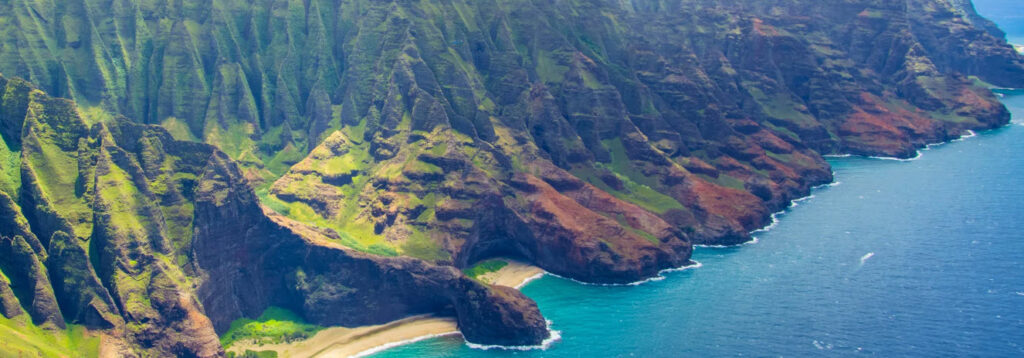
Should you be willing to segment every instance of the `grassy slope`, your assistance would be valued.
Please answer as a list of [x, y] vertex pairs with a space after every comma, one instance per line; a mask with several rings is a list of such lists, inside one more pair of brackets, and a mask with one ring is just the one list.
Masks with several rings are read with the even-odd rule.
[[99, 353], [100, 338], [88, 335], [83, 327], [74, 325], [70, 326], [67, 330], [57, 331], [45, 330], [34, 325], [28, 320], [26, 314], [12, 319], [0, 317], [0, 357], [25, 357], [29, 356], [48, 357], [96, 357]]
[[507, 261], [493, 259], [480, 262], [473, 266], [464, 270], [464, 273], [468, 276], [472, 278], [477, 278], [485, 274], [498, 271], [508, 265]]
[[323, 327], [307, 323], [295, 313], [286, 309], [278, 307], [269, 307], [262, 315], [255, 320], [247, 318], [242, 318], [232, 322], [229, 330], [221, 336], [221, 342], [224, 347], [228, 347], [236, 341], [253, 340], [260, 344], [271, 344], [282, 343], [294, 340], [303, 339], [311, 337]]

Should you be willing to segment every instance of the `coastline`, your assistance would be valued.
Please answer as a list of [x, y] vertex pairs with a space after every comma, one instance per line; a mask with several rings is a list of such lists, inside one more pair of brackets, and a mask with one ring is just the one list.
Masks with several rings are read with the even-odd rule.
[[532, 265], [522, 262], [514, 260], [501, 258], [501, 260], [507, 262], [507, 265], [496, 271], [483, 274], [478, 277], [478, 279], [489, 284], [514, 288], [519, 289], [531, 281], [536, 279], [545, 274], [544, 270]]
[[[241, 353], [247, 349], [257, 351], [273, 350], [277, 352], [279, 357], [366, 357], [393, 348], [437, 337], [461, 335], [454, 318], [429, 315], [419, 315], [379, 325], [349, 328], [343, 327], [331, 327], [318, 332], [314, 337], [301, 341], [283, 344], [257, 346], [239, 342], [226, 351]], [[662, 270], [656, 276], [636, 282], [624, 284], [596, 284], [583, 282], [549, 273], [535, 266], [518, 261], [502, 258], [509, 264], [497, 271], [481, 275], [478, 279], [487, 283], [520, 289], [533, 280], [549, 275], [562, 278], [586, 285], [613, 286], [634, 286], [666, 279], [664, 273], [700, 268], [703, 264], [693, 261], [681, 267]], [[769, 231], [778, 225], [781, 216], [800, 203], [814, 198], [814, 190], [842, 185], [839, 181], [814, 186], [808, 196], [793, 199], [787, 207], [771, 215], [771, 224], [750, 233], [755, 234]], [[921, 158], [923, 152], [944, 144], [958, 142], [977, 136], [977, 132], [969, 129], [959, 137], [946, 141], [926, 144], [918, 150], [913, 158], [899, 158], [868, 156], [859, 156], [863, 158], [909, 162]], [[464, 343], [471, 348], [487, 350], [492, 349], [515, 350], [546, 349], [560, 338], [559, 332], [550, 329], [551, 321], [547, 322], [552, 336], [541, 345], [524, 347], [482, 346], [468, 342]], [[695, 247], [715, 249], [758, 244], [758, 239], [755, 235], [750, 242], [729, 246], [695, 245]], [[826, 158], [838, 158], [853, 157], [857, 155], [825, 155]]]
[[[806, 196], [794, 199], [790, 201], [789, 205], [781, 210], [770, 215], [771, 221], [767, 226], [750, 232], [752, 239], [746, 242], [734, 245], [694, 245], [695, 248], [724, 249], [756, 244], [759, 242], [759, 238], [753, 235], [770, 231], [778, 225], [782, 216], [791, 209], [798, 206], [802, 202], [815, 198], [814, 190], [838, 186], [843, 183], [837, 180], [832, 182], [811, 187], [811, 192]], [[946, 141], [931, 143], [926, 144], [915, 151], [915, 155], [910, 158], [902, 158], [878, 156], [869, 156], [850, 154], [826, 154], [821, 156], [827, 159], [836, 159], [856, 157], [877, 160], [904, 162], [909, 162], [918, 160], [928, 151], [936, 147], [948, 144], [961, 142], [978, 136], [979, 132], [972, 130], [965, 130], [960, 136]], [[1001, 126], [989, 130], [994, 130], [1005, 127]], [[1013, 125], [1012, 120], [1006, 126]]]
[[[943, 141], [925, 144], [916, 150], [912, 158], [900, 158], [854, 155], [849, 154], [841, 155], [825, 155], [826, 158], [846, 158], [857, 157], [872, 160], [902, 162], [911, 162], [922, 158], [925, 152], [947, 144], [962, 142], [988, 132], [997, 130], [1015, 124], [1024, 126], [1024, 122], [1012, 121], [1004, 126], [985, 130], [966, 130], [958, 137]], [[808, 195], [791, 200], [788, 206], [775, 213], [771, 214], [771, 222], [763, 228], [751, 231], [752, 235], [770, 231], [778, 225], [787, 212], [803, 203], [816, 197], [817, 191], [842, 185], [843, 181], [835, 180], [831, 182], [813, 186]], [[609, 286], [623, 286], [638, 285], [649, 282], [664, 280], [662, 273], [702, 267], [699, 262], [694, 261], [690, 264], [679, 268], [662, 270], [657, 276], [641, 281], [628, 284], [597, 284], [582, 282], [549, 273], [547, 275], [563, 278], [584, 285]], [[721, 246], [693, 245], [694, 247], [709, 248], [732, 248], [758, 244], [758, 236], [753, 236], [751, 241], [735, 245]], [[870, 252], [858, 258], [858, 262], [862, 266], [874, 258], [876, 252]], [[476, 349], [489, 349], [489, 347], [465, 343], [470, 347]], [[394, 345], [372, 352], [376, 353], [399, 345]], [[517, 347], [494, 347], [507, 350]], [[1014, 292], [1019, 296], [1024, 296], [1024, 292]], [[545, 275], [541, 273], [539, 277]]]
[[[455, 335], [460, 335], [456, 320], [451, 317], [440, 317], [432, 315], [418, 315], [379, 325], [354, 327], [333, 327], [325, 328], [309, 339], [289, 343], [257, 345], [250, 342], [237, 342], [225, 351], [240, 354], [247, 350], [258, 351], [276, 351], [279, 357], [365, 357], [392, 348], [432, 338]], [[546, 274], [541, 268], [513, 260], [501, 259], [509, 263], [503, 269], [480, 276], [481, 280], [490, 284], [510, 287], [518, 289]], [[557, 331], [552, 331], [552, 338], [541, 347], [508, 347], [513, 349], [530, 348], [545, 348], [558, 338]], [[506, 348], [502, 347], [480, 346], [479, 349]]]

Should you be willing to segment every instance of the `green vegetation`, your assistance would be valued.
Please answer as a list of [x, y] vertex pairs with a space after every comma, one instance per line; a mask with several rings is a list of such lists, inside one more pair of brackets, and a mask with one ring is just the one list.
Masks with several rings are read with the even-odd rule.
[[88, 124], [102, 123], [111, 121], [115, 118], [115, 114], [109, 112], [98, 106], [88, 106], [86, 107], [79, 107], [78, 110], [80, 117]]
[[241, 354], [237, 354], [234, 352], [227, 352], [226, 355], [229, 358], [277, 358], [278, 356], [277, 351], [260, 351], [246, 350]]
[[720, 174], [718, 177], [714, 178], [701, 174], [699, 176], [707, 181], [718, 185], [723, 187], [735, 189], [740, 190], [744, 190], [745, 186], [743, 181], [734, 177], [724, 174]]
[[255, 189], [255, 192], [261, 202], [272, 210], [284, 216], [290, 216], [290, 207], [288, 203], [282, 201], [269, 193], [269, 188], [265, 187]]
[[0, 138], [0, 190], [15, 198], [19, 195], [21, 185], [20, 158], [21, 154], [20, 150], [11, 149], [6, 142]]
[[89, 334], [84, 327], [76, 325], [71, 325], [65, 330], [44, 329], [32, 324], [26, 314], [10, 319], [0, 316], [0, 357], [96, 357], [99, 353], [100, 338]]
[[80, 170], [77, 158], [78, 150], [86, 141], [82, 136], [86, 130], [85, 125], [69, 105], [58, 100], [42, 98], [41, 93], [35, 92], [32, 97], [33, 101], [29, 103], [30, 114], [26, 120], [25, 126], [30, 128], [24, 136], [22, 149], [26, 168], [33, 173], [44, 196], [58, 214], [69, 221], [73, 226], [74, 234], [80, 237], [90, 237], [92, 230], [92, 211], [82, 190], [79, 180]]
[[433, 240], [425, 233], [414, 228], [412, 234], [407, 239], [405, 243], [401, 246], [402, 254], [434, 262], [445, 260], [450, 258], [450, 254], [444, 250]]
[[187, 124], [174, 117], [168, 117], [161, 122], [161, 126], [169, 132], [174, 139], [182, 141], [200, 141], [191, 131], [188, 127]]
[[474, 279], [488, 273], [496, 272], [508, 265], [508, 262], [496, 259], [490, 259], [478, 263], [469, 268], [462, 270], [466, 275]]
[[771, 117], [784, 120], [791, 121], [795, 123], [813, 123], [817, 120], [814, 117], [799, 110], [799, 109], [806, 107], [797, 103], [791, 98], [787, 92], [781, 91], [774, 92], [770, 94], [766, 93], [756, 84], [744, 82], [744, 87], [754, 100], [758, 102], [765, 114]]
[[215, 122], [207, 122], [207, 128], [205, 129], [204, 138], [207, 143], [213, 144], [233, 158], [241, 158], [246, 152], [254, 149], [255, 144], [251, 137], [254, 132], [253, 125], [248, 123], [240, 124], [234, 124], [226, 128], [222, 128]]
[[[658, 187], [658, 183], [651, 178], [643, 175], [635, 168], [626, 154], [626, 150], [620, 139], [602, 141], [611, 154], [612, 160], [610, 164], [597, 163], [592, 167], [575, 167], [571, 172], [578, 177], [622, 200], [632, 203], [652, 212], [661, 214], [674, 209], [686, 210], [684, 206], [675, 199], [656, 190], [652, 186]], [[601, 179], [599, 172], [602, 168], [609, 171], [623, 184], [623, 191], [611, 187]]]
[[[600, 240], [623, 255], [634, 255], [627, 240], [658, 242], [662, 221], [629, 208], [603, 200], [560, 180], [561, 168], [619, 199], [696, 231], [710, 217], [717, 233], [742, 226], [755, 198], [733, 192], [766, 180], [777, 198], [828, 172], [814, 150], [882, 151], [984, 123], [996, 103], [980, 86], [1018, 81], [1001, 77], [1018, 65], [982, 31], [928, 31], [954, 23], [926, 8], [933, 0], [914, 2], [903, 11], [870, 8], [855, 16], [793, 17], [786, 5], [730, 12], [699, 2], [623, 7], [614, 2], [402, 1], [116, 1], [110, 11], [96, 11], [108, 2], [73, 2], [54, 8], [52, 1], [0, 1], [0, 71], [32, 81], [53, 95], [77, 101], [49, 97], [19, 81], [0, 80], [0, 133], [0, 190], [13, 198], [17, 224], [36, 232], [26, 256], [38, 254], [29, 278], [56, 277], [50, 286], [34, 288], [46, 296], [72, 278], [97, 276], [118, 304], [130, 334], [166, 317], [157, 291], [194, 295], [196, 249], [190, 245], [193, 235], [209, 231], [192, 223], [200, 199], [246, 218], [263, 219], [245, 195], [230, 195], [248, 180], [262, 203], [287, 217], [317, 227], [339, 245], [380, 256], [407, 256], [449, 265], [454, 251], [475, 251], [475, 236], [517, 220], [516, 230], [583, 230], [573, 244], [590, 245]], [[317, 330], [290, 313], [271, 308], [258, 320], [236, 321], [223, 344], [242, 339], [271, 342], [302, 338]], [[53, 229], [72, 232], [66, 246], [83, 245], [93, 267], [48, 261], [44, 248], [54, 253]], [[148, 129], [119, 126], [121, 116], [138, 123], [158, 123], [177, 139], [214, 145], [234, 160], [225, 166], [194, 143], [168, 143]], [[884, 71], [861, 68], [872, 49], [895, 42], [908, 49], [887, 60]], [[333, 299], [338, 292], [367, 295], [318, 275], [302, 291]], [[605, 230], [604, 219], [593, 232], [571, 215], [608, 216], [625, 230]], [[550, 193], [527, 184], [537, 177], [563, 193], [549, 203], [530, 200]], [[474, 278], [508, 264], [490, 259], [465, 271]], [[1, 343], [63, 351], [68, 344], [22, 343], [29, 335]], [[943, 50], [966, 39], [976, 46], [968, 55]], [[852, 39], [822, 30], [837, 27], [863, 29]], [[890, 143], [867, 127], [890, 128], [900, 131]], [[970, 68], [972, 87], [948, 68]], [[521, 219], [562, 212], [541, 225]], [[893, 26], [888, 18], [898, 14], [916, 26]], [[902, 113], [881, 113], [874, 103], [889, 103]], [[787, 145], [756, 131], [760, 126], [786, 139]], [[703, 180], [729, 190], [703, 193]], [[703, 174], [679, 176], [679, 162]], [[157, 337], [159, 347], [171, 346], [178, 336]], [[852, 113], [871, 117], [862, 124], [845, 117]], [[815, 5], [828, 14], [838, 11], [829, 5]], [[271, 353], [248, 351], [243, 356], [266, 356]], [[538, 250], [578, 249], [563, 245]], [[985, 67], [969, 56], [984, 56]], [[794, 8], [814, 1], [798, 0]]]
[[307, 323], [295, 313], [286, 309], [272, 306], [266, 309], [258, 319], [241, 318], [231, 323], [229, 330], [221, 336], [221, 343], [224, 347], [228, 347], [233, 343], [239, 341], [252, 341], [257, 344], [273, 344], [284, 343], [306, 339], [313, 336], [324, 327]]
[[132, 179], [125, 171], [111, 163], [108, 173], [100, 177], [97, 186], [100, 196], [106, 204], [110, 205], [111, 221], [116, 231], [123, 237], [148, 238], [147, 229], [154, 226], [146, 212], [145, 208], [149, 203], [145, 196], [134, 186]]
[[561, 65], [552, 56], [551, 52], [539, 51], [536, 57], [536, 72], [542, 81], [550, 83], [560, 83], [564, 78], [565, 74], [569, 71], [569, 67]]
[[637, 235], [654, 244], [661, 244], [657, 237], [652, 234], [642, 230], [632, 227], [625, 218], [623, 214], [618, 214], [614, 217], [621, 227], [628, 229], [629, 231]]

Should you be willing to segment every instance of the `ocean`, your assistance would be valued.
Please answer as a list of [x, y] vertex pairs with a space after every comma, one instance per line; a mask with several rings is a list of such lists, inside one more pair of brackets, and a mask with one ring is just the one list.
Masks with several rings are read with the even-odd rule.
[[[778, 225], [758, 234], [758, 243], [730, 248], [697, 248], [693, 259], [703, 264], [698, 268], [665, 274], [666, 279], [635, 286], [616, 287], [585, 285], [548, 275], [527, 285], [522, 292], [534, 299], [562, 338], [547, 350], [515, 351], [470, 349], [459, 336], [434, 338], [384, 351], [373, 357], [652, 357], [719, 356], [1024, 356], [1024, 92], [1010, 92], [1002, 99], [1015, 115], [1013, 125], [928, 149], [916, 160], [902, 161], [851, 157], [830, 159], [839, 184], [816, 189], [811, 196], [778, 216]], [[1000, 11], [1000, 3], [1017, 7], [1018, 1], [977, 0], [983, 14]]]

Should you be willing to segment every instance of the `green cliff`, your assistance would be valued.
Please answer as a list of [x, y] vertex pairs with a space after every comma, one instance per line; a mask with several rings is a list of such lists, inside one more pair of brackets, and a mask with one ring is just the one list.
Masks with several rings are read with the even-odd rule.
[[742, 244], [778, 210], [833, 177], [823, 154], [850, 154], [910, 157], [923, 145], [1006, 124], [1010, 115], [985, 86], [1024, 87], [1024, 58], [1005, 42], [1001, 31], [960, 0], [750, 0], [726, 3], [709, 0], [393, 0], [240, 1], [12, 0], [0, 3], [0, 101], [0, 280], [0, 313], [28, 329], [57, 331], [81, 325], [118, 341], [122, 352], [207, 356], [222, 355], [218, 339], [236, 318], [256, 318], [269, 307], [284, 307], [319, 325], [378, 323], [416, 313], [453, 314], [470, 341], [497, 344], [533, 344], [547, 336], [542, 317], [528, 297], [475, 282], [460, 270], [499, 255], [524, 260], [560, 275], [591, 282], [630, 283], [688, 263], [693, 244]]

